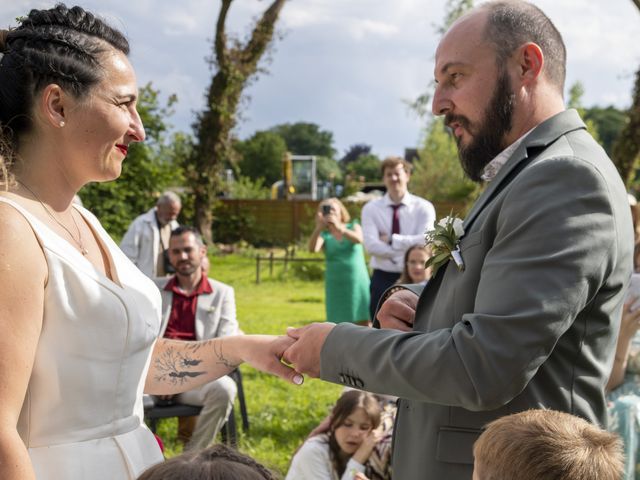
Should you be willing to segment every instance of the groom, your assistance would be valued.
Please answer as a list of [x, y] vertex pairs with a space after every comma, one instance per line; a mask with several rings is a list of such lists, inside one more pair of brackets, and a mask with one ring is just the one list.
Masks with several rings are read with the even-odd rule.
[[466, 218], [460, 248], [464, 271], [458, 270], [453, 260], [441, 267], [419, 296], [408, 290], [391, 293], [376, 316], [385, 331], [345, 325], [315, 324], [288, 333], [298, 340], [283, 355], [300, 372], [361, 389], [400, 396], [393, 461], [394, 475], [404, 480], [429, 478], [455, 480], [472, 479], [472, 446], [485, 424], [506, 414], [541, 407], [573, 413], [595, 423], [605, 424], [604, 388], [612, 363], [625, 289], [631, 272], [633, 239], [626, 193], [616, 169], [573, 110], [564, 111], [565, 48], [560, 34], [540, 9], [526, 2], [486, 2], [457, 21], [444, 36], [436, 52], [434, 114], [443, 115], [457, 142], [460, 160], [469, 177], [488, 184]]

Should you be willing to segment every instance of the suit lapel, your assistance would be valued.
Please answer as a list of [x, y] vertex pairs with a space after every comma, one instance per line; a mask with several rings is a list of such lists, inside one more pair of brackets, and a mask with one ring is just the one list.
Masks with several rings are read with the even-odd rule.
[[201, 340], [205, 338], [205, 322], [210, 322], [210, 312], [216, 291], [210, 294], [201, 294], [198, 296], [195, 320], [196, 339]]
[[[513, 153], [510, 158], [503, 166], [474, 204], [463, 223], [465, 233], [469, 232], [471, 225], [481, 212], [510, 181], [514, 179], [527, 164], [549, 145], [565, 134], [575, 130], [587, 128], [575, 109], [570, 109], [553, 116], [533, 129]], [[420, 296], [416, 311], [421, 311], [420, 305], [426, 302], [436, 294], [440, 287], [448, 265], [444, 265], [426, 285]]]

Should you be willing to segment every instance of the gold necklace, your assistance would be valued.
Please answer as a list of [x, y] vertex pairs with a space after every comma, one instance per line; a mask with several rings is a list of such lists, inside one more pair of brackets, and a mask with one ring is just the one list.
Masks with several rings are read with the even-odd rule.
[[83, 256], [87, 256], [89, 252], [85, 246], [82, 240], [81, 232], [72, 212], [70, 212], [72, 220], [77, 230], [78, 234], [78, 239], [75, 238], [72, 233], [64, 224], [60, 222], [40, 199], [36, 193], [30, 188], [25, 184], [19, 180], [15, 180], [19, 183], [29, 191], [33, 196], [41, 205], [48, 215], [61, 227], [67, 232], [70, 237], [77, 245], [79, 249]]

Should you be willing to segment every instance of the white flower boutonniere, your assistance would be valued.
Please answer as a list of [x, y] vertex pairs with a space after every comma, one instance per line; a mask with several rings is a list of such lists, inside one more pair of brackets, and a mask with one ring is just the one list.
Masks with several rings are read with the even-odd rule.
[[450, 214], [449, 216], [443, 218], [434, 225], [434, 229], [425, 231], [425, 238], [426, 246], [431, 249], [432, 255], [426, 263], [425, 268], [432, 267], [434, 276], [440, 266], [446, 264], [451, 259], [454, 261], [459, 271], [464, 271], [464, 264], [459, 247], [460, 238], [464, 235], [463, 220]]
[[216, 307], [214, 306], [209, 306], [207, 310], [208, 313], [213, 313], [215, 311]]

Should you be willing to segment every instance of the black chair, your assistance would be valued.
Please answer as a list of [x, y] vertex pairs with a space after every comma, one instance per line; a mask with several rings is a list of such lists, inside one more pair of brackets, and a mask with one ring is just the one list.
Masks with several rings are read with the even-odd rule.
[[229, 375], [235, 382], [237, 386], [237, 397], [239, 402], [242, 424], [243, 431], [248, 434], [249, 428], [249, 423], [248, 416], [243, 387], [242, 375], [240, 369], [236, 368], [236, 369], [229, 374]]
[[[154, 401], [153, 397], [146, 394], [143, 398], [144, 414], [145, 418], [149, 423], [149, 427], [153, 433], [156, 433], [158, 420], [162, 418], [189, 416], [196, 416], [200, 414], [202, 407], [177, 403], [162, 404], [161, 402]], [[239, 403], [242, 421], [243, 430], [246, 434], [249, 429], [249, 423], [245, 400], [241, 373], [238, 368], [228, 375], [236, 382], [237, 388], [237, 396]], [[233, 406], [228, 419], [221, 429], [221, 436], [223, 441], [233, 447], [237, 447], [237, 427], [235, 419], [235, 409]]]

